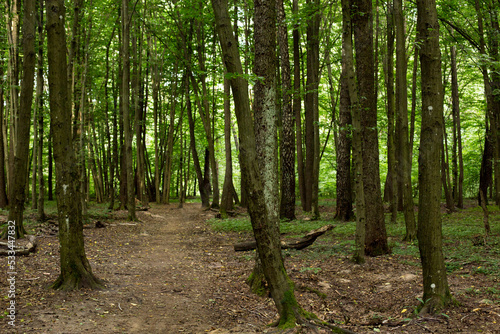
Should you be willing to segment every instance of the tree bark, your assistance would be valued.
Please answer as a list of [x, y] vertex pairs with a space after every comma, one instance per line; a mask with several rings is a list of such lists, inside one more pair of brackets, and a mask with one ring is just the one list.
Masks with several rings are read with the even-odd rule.
[[[279, 241], [278, 221], [271, 221], [265, 201], [264, 188], [262, 177], [257, 159], [255, 134], [253, 130], [253, 125], [248, 94], [248, 84], [242, 77], [243, 70], [240, 62], [239, 53], [229, 18], [227, 0], [213, 0], [212, 2], [225, 65], [228, 73], [234, 73], [230, 80], [238, 123], [240, 140], [242, 177], [248, 190], [248, 210], [250, 214], [255, 237], [257, 242], [257, 247], [266, 279], [269, 284], [272, 296], [280, 316], [279, 324], [283, 326], [293, 326], [306, 315], [295, 299], [293, 285], [285, 272]], [[258, 25], [267, 32], [256, 31], [258, 45], [262, 44], [258, 35], [262, 33], [268, 38], [274, 40], [275, 21], [271, 20], [275, 7], [273, 1], [262, 3], [258, 1], [255, 3], [256, 19], [263, 24]]]
[[451, 58], [452, 80], [452, 107], [454, 130], [453, 153], [454, 199], [458, 208], [462, 209], [464, 208], [463, 197], [463, 190], [464, 170], [462, 148], [461, 126], [460, 111], [458, 79], [456, 55], [456, 46], [451, 46]]
[[387, 39], [386, 72], [387, 108], [388, 130], [387, 140], [388, 154], [388, 169], [386, 187], [387, 193], [389, 198], [391, 215], [391, 223], [396, 223], [398, 207], [398, 196], [400, 196], [397, 185], [398, 185], [397, 173], [399, 162], [396, 158], [395, 119], [395, 104], [394, 81], [394, 64], [393, 60], [394, 54], [394, 41], [395, 37], [394, 30], [394, 11], [393, 4], [389, 2], [387, 5]]
[[38, 37], [38, 56], [37, 63], [38, 61], [37, 84], [37, 95], [38, 121], [37, 119], [38, 129], [35, 125], [35, 131], [38, 131], [38, 163], [39, 161], [37, 174], [38, 178], [38, 202], [37, 209], [38, 207], [37, 218], [40, 222], [45, 220], [44, 202], [45, 198], [45, 189], [42, 158], [43, 158], [44, 114], [44, 107], [43, 92], [44, 88], [43, 71], [43, 49], [44, 41], [43, 24], [44, 2], [39, 0], [39, 15], [37, 15], [37, 19], [38, 27], [37, 25]]
[[307, 0], [310, 12], [307, 24], [307, 75], [305, 101], [304, 103], [305, 111], [305, 144], [306, 148], [305, 171], [305, 211], [313, 211], [313, 218], [319, 218], [318, 202], [319, 162], [319, 99], [318, 91], [319, 83], [319, 33], [320, 19], [319, 8], [320, 0]]
[[394, 0], [395, 27], [396, 29], [396, 112], [397, 144], [398, 152], [397, 156], [398, 164], [398, 181], [403, 209], [406, 231], [405, 235], [403, 239], [410, 242], [416, 238], [416, 225], [412, 192], [411, 169], [412, 168], [408, 125], [407, 68], [405, 37], [404, 18], [401, 0]]
[[389, 253], [385, 224], [380, 182], [377, 122], [377, 115], [374, 78], [373, 33], [372, 23], [373, 19], [372, 10], [372, 2], [368, 0], [356, 0], [353, 4], [356, 9], [353, 14], [352, 21], [355, 41], [356, 63], [356, 73], [358, 85], [358, 98], [362, 112], [361, 127], [363, 136], [362, 141], [363, 171], [363, 183], [366, 207], [366, 228], [365, 253], [370, 256], [377, 256]]
[[291, 98], [291, 82], [289, 52], [287, 27], [283, 0], [277, 0], [278, 39], [281, 62], [282, 98], [282, 108], [281, 115], [282, 121], [280, 141], [281, 175], [281, 188], [280, 217], [291, 220], [295, 219], [295, 145], [295, 121]]
[[4, 144], [5, 140], [4, 135], [4, 88], [3, 90], [4, 83], [3, 76], [4, 78], [3, 61], [0, 61], [0, 78], [2, 78], [2, 81], [0, 81], [0, 208], [5, 209], [8, 204], [8, 199], [6, 189], [7, 182], [6, 178], [5, 169], [5, 155]]
[[354, 69], [354, 59], [352, 41], [352, 16], [353, 10], [352, 5], [349, 0], [342, 0], [343, 33], [342, 36], [342, 85], [341, 89], [343, 90], [341, 99], [345, 99], [345, 108], [352, 113], [352, 134], [353, 138], [352, 143], [354, 170], [354, 185], [356, 205], [356, 222], [355, 251], [353, 255], [353, 261], [357, 263], [365, 263], [366, 211], [365, 198], [363, 182], [362, 132], [361, 119], [361, 113]]
[[200, 195], [203, 208], [208, 208], [210, 205], [210, 201], [208, 189], [204, 185], [204, 176], [202, 172], [197, 151], [196, 147], [195, 128], [195, 123], [193, 117], [190, 97], [189, 94], [189, 82], [186, 78], [186, 106], [188, 117], [190, 137], [190, 148], [193, 155], [193, 159], [195, 170], [197, 176]]
[[417, 0], [417, 31], [420, 48], [422, 104], [422, 117], [419, 162], [419, 197], [418, 228], [417, 233], [423, 272], [423, 299], [424, 303], [421, 312], [427, 312], [434, 313], [450, 303], [451, 299], [442, 249], [442, 232], [440, 206], [441, 193], [440, 170], [439, 166], [443, 136], [442, 132], [443, 112], [443, 95], [441, 69], [441, 58], [439, 46], [439, 26], [437, 18], [436, 4], [434, 0]]
[[[305, 211], [306, 207], [305, 173], [303, 149], [302, 128], [301, 105], [301, 70], [300, 40], [299, 25], [295, 24], [292, 34], [293, 40], [294, 73], [293, 111], [295, 116], [297, 156], [297, 163], [298, 185], [302, 209]], [[293, 0], [293, 12], [295, 16], [299, 14], [298, 0]]]
[[26, 0], [24, 4], [23, 21], [23, 76], [21, 84], [20, 102], [17, 126], [15, 133], [15, 140], [16, 144], [14, 149], [15, 153], [14, 158], [13, 170], [10, 171], [14, 173], [12, 178], [13, 182], [10, 187], [10, 209], [8, 217], [8, 221], [14, 221], [15, 225], [15, 235], [16, 239], [23, 238], [26, 232], [24, 228], [23, 219], [24, 203], [26, 199], [25, 193], [28, 164], [29, 154], [30, 130], [31, 110], [34, 86], [35, 60], [36, 56], [35, 51], [35, 44], [36, 8], [34, 0]]
[[54, 146], [54, 154], [56, 162], [56, 173], [57, 179], [56, 192], [58, 204], [58, 213], [61, 273], [51, 287], [55, 289], [66, 290], [78, 289], [83, 287], [96, 288], [102, 287], [102, 283], [93, 274], [85, 253], [83, 234], [83, 228], [78, 175], [75, 156], [72, 144], [71, 129], [71, 110], [68, 89], [66, 55], [66, 43], [64, 19], [65, 15], [64, 0], [47, 0], [47, 35], [48, 39], [49, 87], [49, 95], [51, 114], [51, 124]]
[[122, 108], [123, 118], [124, 140], [125, 149], [124, 150], [124, 160], [126, 173], [127, 191], [127, 207], [130, 220], [137, 220], [135, 212], [135, 198], [134, 183], [132, 149], [132, 135], [130, 120], [129, 98], [130, 70], [129, 35], [130, 37], [129, 24], [129, 15], [128, 6], [129, 4], [127, 0], [122, 0], [122, 41], [123, 55], [122, 94], [123, 101]]
[[[232, 161], [231, 138], [231, 121], [230, 98], [230, 84], [227, 78], [224, 78], [224, 130], [225, 152], [225, 173], [223, 189], [221, 199], [220, 212], [223, 217], [227, 217], [227, 211], [233, 210], [233, 191], [234, 187], [232, 177], [233, 176], [232, 169]], [[200, 178], [199, 180], [201, 185], [202, 178]]]

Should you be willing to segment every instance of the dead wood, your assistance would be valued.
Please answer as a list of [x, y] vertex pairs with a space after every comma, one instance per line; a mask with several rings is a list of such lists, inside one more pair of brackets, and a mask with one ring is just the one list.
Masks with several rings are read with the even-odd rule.
[[[305, 235], [299, 239], [287, 241], [281, 240], [281, 249], [295, 249], [300, 250], [305, 248], [309, 246], [314, 243], [317, 238], [328, 231], [335, 227], [332, 225], [325, 225], [325, 226], [309, 232]], [[252, 250], [256, 248], [256, 240], [251, 240], [234, 244], [234, 251], [245, 251]]]
[[[4, 256], [13, 255], [12, 253], [8, 253], [14, 250], [16, 255], [27, 255], [30, 253], [35, 251], [37, 246], [36, 237], [33, 235], [26, 235], [25, 239], [18, 239], [15, 244], [10, 244], [4, 241], [0, 241], [0, 256]], [[14, 246], [12, 250], [12, 245]]]

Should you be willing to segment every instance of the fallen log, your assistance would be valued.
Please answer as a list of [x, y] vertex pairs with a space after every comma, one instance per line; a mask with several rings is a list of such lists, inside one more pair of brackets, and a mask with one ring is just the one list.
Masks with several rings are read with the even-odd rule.
[[37, 246], [36, 239], [35, 235], [26, 235], [26, 239], [17, 239], [14, 248], [15, 249], [11, 249], [12, 245], [7, 242], [1, 241], [0, 242], [0, 256], [5, 256], [12, 255], [12, 253], [9, 254], [9, 251], [15, 250], [15, 255], [27, 255], [32, 252], [34, 252]]
[[[301, 238], [294, 240], [287, 241], [281, 240], [281, 249], [295, 249], [300, 250], [305, 248], [309, 246], [314, 243], [317, 238], [326, 232], [334, 228], [334, 225], [325, 225], [325, 226], [309, 232]], [[247, 251], [256, 249], [256, 240], [250, 240], [234, 244], [234, 251]]]

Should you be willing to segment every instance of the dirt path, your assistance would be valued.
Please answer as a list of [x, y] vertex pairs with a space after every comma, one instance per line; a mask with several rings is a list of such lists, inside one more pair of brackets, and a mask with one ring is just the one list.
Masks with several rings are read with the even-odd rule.
[[[215, 253], [229, 251], [230, 244], [223, 245], [223, 239], [207, 230], [204, 221], [213, 214], [202, 211], [199, 204], [186, 204], [181, 210], [175, 206], [153, 206], [150, 210], [138, 213], [139, 223], [133, 223], [122, 220], [110, 221], [106, 228], [98, 229], [94, 228], [84, 229], [87, 254], [95, 274], [105, 280], [108, 289], [101, 291], [56, 292], [42, 288], [55, 279], [58, 273], [57, 236], [41, 237], [37, 253], [28, 257], [19, 257], [17, 265], [19, 269], [16, 279], [18, 293], [16, 297], [17, 309], [16, 330], [20, 333], [203, 333], [224, 333], [219, 327], [226, 317], [221, 314], [217, 301], [220, 295], [214, 281], [223, 276], [224, 262]], [[4, 318], [0, 325], [0, 333], [12, 329]], [[6, 289], [5, 267], [2, 261], [2, 291]], [[2, 301], [1, 308], [6, 310], [7, 302]], [[249, 332], [241, 327], [237, 332]], [[126, 211], [117, 215], [125, 218]]]
[[[245, 282], [254, 264], [254, 252], [234, 253], [233, 246], [234, 242], [251, 237], [249, 233], [215, 233], [206, 221], [215, 213], [202, 211], [199, 204], [187, 204], [181, 210], [175, 206], [154, 205], [147, 211], [138, 213], [141, 222], [129, 222], [125, 211], [112, 212], [112, 219], [105, 222], [106, 228], [95, 228], [95, 221], [84, 229], [86, 252], [95, 274], [106, 282], [106, 289], [101, 291], [84, 290], [69, 292], [54, 291], [44, 288], [54, 281], [59, 273], [58, 239], [55, 234], [42, 233], [39, 237], [39, 246], [35, 254], [16, 257], [16, 327], [12, 328], [3, 314], [8, 304], [7, 258], [0, 258], [0, 333], [103, 333], [129, 333], [166, 334], [175, 333], [242, 334], [273, 332], [266, 325], [276, 320], [276, 309], [271, 299], [251, 294]], [[500, 287], [498, 277], [474, 273], [481, 263], [461, 264], [462, 268], [448, 276], [450, 286], [459, 303], [432, 317], [416, 317], [413, 313], [422, 292], [419, 259], [410, 255], [398, 254], [369, 258], [363, 267], [349, 261], [350, 252], [344, 250], [349, 244], [340, 242], [342, 235], [335, 235], [335, 229], [317, 240], [314, 245], [304, 250], [284, 252], [288, 275], [295, 283], [298, 302], [308, 311], [314, 313], [322, 320], [348, 328], [357, 333], [460, 333], [484, 333], [499, 334], [500, 311], [497, 292]]]

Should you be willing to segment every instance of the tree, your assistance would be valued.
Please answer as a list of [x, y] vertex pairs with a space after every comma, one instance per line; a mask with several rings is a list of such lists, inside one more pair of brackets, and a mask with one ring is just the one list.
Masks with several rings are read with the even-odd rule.
[[354, 176], [354, 182], [356, 202], [356, 221], [355, 252], [352, 257], [355, 263], [364, 263], [365, 259], [366, 207], [363, 180], [362, 132], [361, 119], [361, 106], [359, 101], [354, 69], [354, 62], [352, 42], [352, 8], [349, 0], [342, 0], [343, 33], [342, 38], [342, 70], [341, 79], [342, 83], [341, 90], [341, 104], [350, 112], [352, 112], [352, 118], [353, 150]]
[[123, 118], [124, 140], [124, 156], [122, 168], [126, 170], [127, 206], [130, 220], [137, 220], [135, 209], [135, 195], [133, 171], [132, 142], [132, 138], [133, 134], [131, 130], [130, 118], [129, 97], [130, 75], [130, 54], [129, 50], [130, 24], [130, 18], [128, 12], [128, 0], [123, 0], [122, 3], [122, 56], [123, 63], [122, 86], [122, 108]]
[[401, 0], [394, 0], [394, 11], [396, 35], [396, 133], [396, 137], [398, 154], [397, 158], [399, 166], [398, 171], [398, 181], [403, 208], [406, 230], [404, 240], [411, 241], [416, 238], [416, 223], [414, 213], [414, 205], [412, 193], [411, 167], [411, 158], [408, 128], [407, 81], [406, 77], [407, 73], [407, 68], [405, 42], [405, 38], [404, 19]]
[[[248, 206], [258, 250], [266, 279], [269, 284], [272, 297], [280, 315], [279, 325], [283, 327], [294, 327], [296, 322], [302, 321], [307, 315], [295, 300], [293, 285], [285, 272], [279, 239], [278, 220], [271, 221], [268, 214], [261, 173], [257, 160], [255, 132], [254, 134], [248, 94], [248, 84], [242, 76], [243, 72], [236, 43], [231, 26], [226, 0], [212, 0], [224, 63], [228, 73], [232, 74], [230, 80], [238, 123], [239, 133], [242, 176], [248, 193]], [[257, 33], [263, 34], [260, 38], [274, 39], [275, 22], [273, 22], [274, 5], [273, 1], [264, 2], [256, 1], [255, 6], [256, 18], [261, 24], [263, 31]], [[262, 46], [266, 52], [275, 52]], [[268, 48], [273, 44], [268, 42]]]
[[282, 97], [282, 110], [281, 115], [282, 123], [280, 140], [281, 168], [281, 188], [280, 217], [291, 220], [295, 219], [295, 132], [295, 120], [292, 106], [291, 93], [292, 92], [287, 27], [283, 0], [277, 0], [278, 39], [281, 62], [281, 77], [282, 83], [281, 87]]
[[464, 163], [463, 163], [461, 125], [460, 110], [458, 75], [456, 53], [456, 47], [454, 44], [451, 48], [451, 53], [452, 85], [452, 104], [453, 126], [453, 149], [452, 153], [453, 167], [453, 191], [454, 199], [458, 208], [464, 208], [463, 197]]
[[419, 162], [419, 205], [417, 234], [423, 271], [423, 306], [421, 312], [427, 312], [434, 313], [450, 303], [451, 299], [442, 249], [442, 234], [440, 204], [441, 196], [440, 167], [440, 161], [443, 136], [442, 132], [443, 112], [443, 95], [441, 69], [441, 58], [439, 46], [439, 27], [435, 0], [417, 0], [417, 28], [418, 38], [417, 42], [420, 48], [422, 107], [422, 117]]
[[361, 124], [363, 136], [362, 141], [363, 169], [363, 180], [366, 208], [366, 228], [365, 251], [367, 255], [372, 256], [387, 254], [389, 250], [385, 225], [380, 183], [379, 160], [379, 150], [377, 130], [377, 112], [374, 79], [373, 34], [372, 23], [372, 0], [355, 0], [353, 4], [354, 8], [352, 20], [355, 43], [356, 76], [358, 87], [358, 95], [361, 111]]
[[[230, 98], [230, 85], [228, 79], [224, 77], [224, 130], [225, 152], [225, 158], [226, 164], [224, 182], [222, 194], [221, 199], [220, 210], [222, 217], [227, 216], [227, 211], [233, 209], [233, 197], [234, 187], [232, 177], [233, 177], [232, 166], [231, 134], [231, 121]], [[198, 180], [201, 181], [201, 178]], [[200, 175], [201, 177], [201, 170]], [[200, 189], [201, 192], [201, 186]]]
[[60, 249], [60, 261], [61, 273], [51, 287], [55, 289], [66, 290], [78, 289], [83, 287], [96, 288], [102, 287], [101, 281], [94, 276], [85, 253], [83, 234], [82, 209], [79, 199], [80, 195], [77, 163], [72, 143], [71, 128], [71, 111], [68, 88], [67, 73], [65, 19], [65, 9], [63, 0], [47, 0], [47, 33], [49, 74], [48, 78], [49, 86], [49, 96], [51, 115], [51, 130], [53, 139], [57, 181], [56, 186]]
[[318, 99], [319, 77], [319, 44], [320, 38], [319, 31], [321, 15], [319, 10], [320, 0], [307, 0], [309, 15], [307, 22], [307, 68], [306, 91], [304, 103], [305, 115], [305, 142], [306, 150], [305, 169], [306, 171], [304, 180], [305, 184], [305, 211], [313, 211], [314, 218], [319, 218], [318, 198], [319, 174], [319, 103]]
[[10, 208], [8, 220], [15, 222], [15, 238], [23, 238], [26, 232], [23, 223], [23, 216], [27, 173], [25, 172], [28, 166], [29, 154], [30, 132], [31, 109], [33, 97], [35, 65], [35, 31], [36, 23], [35, 0], [29, 0], [24, 2], [23, 21], [23, 76], [21, 84], [21, 88], [19, 112], [15, 134], [14, 160], [12, 174], [13, 172], [12, 182], [9, 189], [10, 196]]
[[4, 138], [3, 134], [4, 132], [4, 86], [4, 66], [3, 61], [0, 61], [0, 77], [2, 80], [0, 83], [0, 167], [0, 208], [5, 209], [8, 204], [8, 199], [6, 191], [6, 187], [7, 183], [5, 172], [5, 161]]

